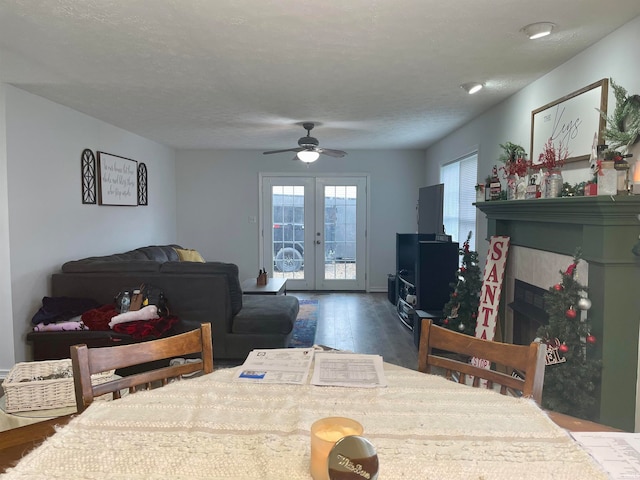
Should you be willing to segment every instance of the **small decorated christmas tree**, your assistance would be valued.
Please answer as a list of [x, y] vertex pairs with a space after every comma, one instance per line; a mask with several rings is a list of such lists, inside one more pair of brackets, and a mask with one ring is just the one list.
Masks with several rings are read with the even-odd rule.
[[482, 284], [481, 273], [478, 264], [478, 255], [476, 251], [470, 250], [469, 244], [471, 237], [471, 232], [469, 232], [467, 239], [459, 250], [459, 254], [462, 258], [462, 263], [457, 273], [458, 277], [457, 283], [450, 285], [454, 288], [449, 300], [443, 309], [444, 317], [442, 325], [450, 329], [462, 332], [470, 335], [474, 335], [476, 325], [480, 291]]
[[591, 334], [589, 320], [581, 318], [581, 311], [589, 310], [591, 302], [586, 296], [586, 288], [575, 279], [576, 268], [581, 258], [581, 253], [579, 249], [574, 256], [572, 263], [565, 272], [560, 271], [562, 282], [550, 287], [545, 296], [545, 309], [549, 316], [549, 323], [538, 329], [537, 334], [547, 346], [547, 357], [542, 404], [544, 408], [586, 419], [597, 420], [597, 395], [602, 363], [595, 358], [596, 337]]

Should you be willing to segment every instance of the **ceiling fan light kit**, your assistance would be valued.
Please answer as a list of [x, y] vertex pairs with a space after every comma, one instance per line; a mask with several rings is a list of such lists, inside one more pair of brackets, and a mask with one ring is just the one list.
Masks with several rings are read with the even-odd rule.
[[297, 153], [297, 158], [301, 161], [305, 163], [312, 163], [316, 161], [319, 157], [319, 153], [315, 151], [304, 150]]
[[532, 40], [544, 37], [550, 35], [554, 28], [556, 24], [549, 22], [539, 22], [527, 25], [520, 30], [524, 33]]
[[324, 148], [319, 147], [319, 141], [315, 138], [310, 136], [310, 131], [315, 127], [314, 123], [308, 122], [301, 124], [307, 132], [306, 136], [299, 138], [298, 143], [299, 147], [287, 149], [263, 152], [264, 155], [269, 154], [289, 152], [298, 152], [294, 160], [297, 159], [305, 163], [310, 163], [314, 162], [318, 159], [320, 154], [322, 154], [337, 158], [344, 157], [347, 153], [343, 151]]
[[461, 87], [463, 89], [469, 94], [473, 94], [478, 92], [485, 86], [481, 83], [477, 82], [467, 82], [469, 83], [462, 84]]

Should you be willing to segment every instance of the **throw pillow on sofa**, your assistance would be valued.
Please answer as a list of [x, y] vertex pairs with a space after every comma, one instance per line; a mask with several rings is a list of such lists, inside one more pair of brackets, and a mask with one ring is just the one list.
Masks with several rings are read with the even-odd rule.
[[197, 250], [191, 249], [184, 249], [174, 248], [179, 257], [180, 261], [185, 262], [197, 262], [204, 263], [205, 261], [201, 254]]

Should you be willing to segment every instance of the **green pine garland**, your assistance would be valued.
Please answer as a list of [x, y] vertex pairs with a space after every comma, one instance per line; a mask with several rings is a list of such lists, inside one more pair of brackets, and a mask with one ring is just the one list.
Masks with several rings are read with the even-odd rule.
[[476, 251], [472, 251], [469, 246], [472, 232], [469, 232], [467, 239], [459, 250], [459, 254], [462, 258], [462, 264], [457, 273], [458, 277], [457, 282], [451, 284], [453, 291], [448, 302], [443, 308], [444, 316], [442, 325], [449, 329], [462, 332], [469, 335], [474, 335], [475, 331], [481, 286], [482, 286], [482, 281], [480, 269], [478, 265], [478, 255]]
[[[549, 323], [538, 329], [537, 334], [544, 342], [552, 346], [563, 345], [567, 352], [558, 351], [560, 356], [565, 358], [567, 362], [546, 365], [542, 402], [543, 408], [591, 420], [598, 420], [598, 397], [601, 369], [601, 361], [595, 358], [595, 337], [591, 335], [589, 320], [582, 321], [578, 304], [586, 288], [575, 279], [575, 270], [581, 258], [581, 252], [578, 248], [571, 264], [565, 272], [560, 271], [562, 279], [560, 283], [550, 288], [545, 295], [545, 309], [549, 316]], [[570, 314], [571, 309], [576, 315]]]
[[626, 89], [614, 83], [613, 79], [609, 79], [616, 99], [616, 106], [612, 115], [608, 118], [605, 113], [601, 111], [601, 115], [607, 122], [607, 127], [605, 131], [605, 138], [612, 143], [607, 148], [614, 151], [620, 148], [624, 148], [628, 151], [634, 143], [640, 139], [640, 95], [636, 95], [628, 96]]

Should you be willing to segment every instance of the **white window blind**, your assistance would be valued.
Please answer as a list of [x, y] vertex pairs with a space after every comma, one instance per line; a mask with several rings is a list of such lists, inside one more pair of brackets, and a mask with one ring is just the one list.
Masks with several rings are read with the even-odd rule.
[[475, 233], [476, 217], [476, 209], [473, 205], [476, 198], [475, 189], [477, 174], [477, 152], [441, 167], [440, 174], [440, 182], [444, 184], [444, 200], [443, 217], [446, 233], [452, 236], [452, 240], [461, 244], [466, 240], [468, 233], [472, 231], [471, 248], [475, 249], [476, 239]]

